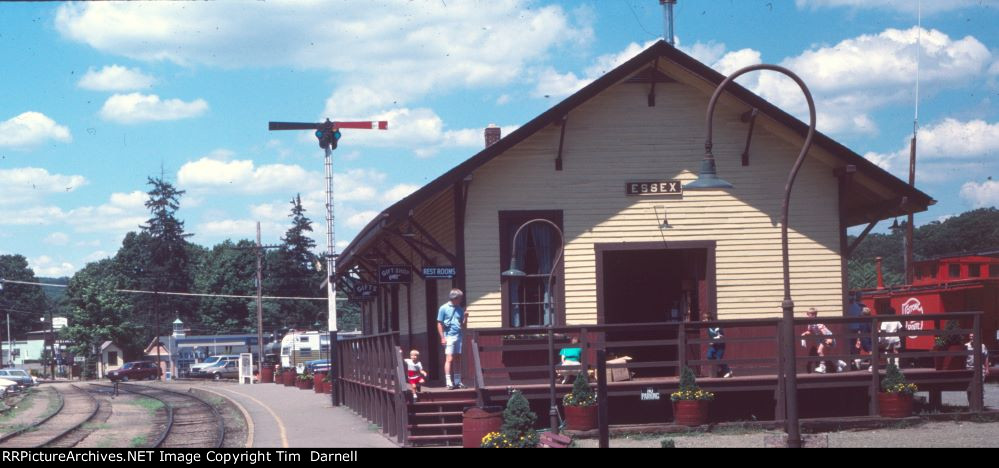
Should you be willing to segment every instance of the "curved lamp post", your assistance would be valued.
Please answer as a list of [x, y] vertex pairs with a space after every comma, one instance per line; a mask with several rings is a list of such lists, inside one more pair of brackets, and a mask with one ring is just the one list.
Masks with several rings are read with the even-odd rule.
[[[515, 232], [512, 241], [510, 268], [500, 274], [505, 278], [519, 278], [528, 276], [525, 272], [519, 269], [516, 260], [516, 241], [522, 230], [529, 225], [537, 222], [546, 223], [555, 229], [561, 242], [558, 253], [554, 260], [548, 276], [548, 289], [551, 311], [551, 322], [547, 326], [549, 351], [554, 348], [552, 323], [554, 323], [557, 312], [553, 282], [555, 270], [561, 260], [564, 249], [564, 234], [561, 228], [551, 221], [543, 218], [536, 218], [523, 223]], [[550, 428], [553, 433], [558, 434], [558, 417], [555, 382], [556, 376], [553, 352], [549, 352], [548, 359], [549, 363], [550, 417]]]
[[794, 323], [794, 304], [791, 298], [790, 287], [788, 238], [788, 217], [790, 197], [794, 181], [810, 146], [815, 132], [816, 110], [810, 91], [801, 79], [788, 69], [779, 66], [766, 64], [759, 64], [740, 69], [729, 76], [717, 87], [709, 102], [706, 119], [706, 128], [705, 155], [698, 179], [686, 185], [684, 189], [716, 189], [733, 188], [732, 184], [718, 177], [712, 147], [712, 119], [717, 100], [726, 86], [736, 78], [748, 72], [759, 70], [769, 70], [781, 73], [789, 77], [798, 84], [805, 96], [809, 108], [810, 124], [803, 146], [790, 172], [786, 183], [781, 215], [781, 227], [784, 297], [782, 304], [783, 313], [782, 328], [783, 345], [781, 350], [785, 385], [786, 423], [787, 442], [789, 447], [800, 447], [801, 441], [798, 415]]

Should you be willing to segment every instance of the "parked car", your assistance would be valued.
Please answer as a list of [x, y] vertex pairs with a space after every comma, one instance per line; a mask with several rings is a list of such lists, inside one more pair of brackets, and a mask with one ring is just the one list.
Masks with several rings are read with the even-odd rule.
[[203, 372], [204, 376], [214, 380], [231, 379], [235, 379], [239, 377], [239, 364], [238, 360], [221, 360], [215, 365], [205, 368]]
[[5, 396], [10, 393], [16, 392], [19, 386], [17, 382], [7, 379], [0, 379], [0, 396]]
[[32, 386], [37, 384], [37, 381], [26, 371], [22, 369], [0, 369], [0, 378], [13, 381], [23, 388]]
[[146, 379], [151, 380], [155, 380], [159, 378], [161, 374], [161, 369], [152, 362], [140, 361], [136, 362], [130, 362], [126, 363], [119, 369], [108, 372], [108, 378], [113, 382], [119, 381], [140, 380]]
[[200, 363], [194, 364], [190, 367], [189, 376], [192, 377], [204, 377], [205, 370], [216, 365], [221, 361], [230, 361], [228, 360], [238, 361], [240, 355], [218, 355], [216, 356], [210, 356]]
[[330, 369], [329, 359], [321, 359], [319, 360], [314, 360], [305, 362], [306, 372], [310, 374], [323, 373], [328, 373]]

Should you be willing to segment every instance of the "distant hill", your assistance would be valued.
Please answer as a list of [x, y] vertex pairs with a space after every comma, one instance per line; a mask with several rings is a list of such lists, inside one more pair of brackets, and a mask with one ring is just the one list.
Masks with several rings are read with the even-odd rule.
[[[934, 221], [914, 229], [914, 256], [916, 261], [954, 254], [982, 252], [999, 250], [999, 208], [984, 208], [966, 212], [942, 221]], [[850, 290], [876, 287], [875, 257], [883, 257], [883, 275], [887, 286], [904, 284], [904, 220], [900, 219], [903, 228], [889, 234], [872, 234], [866, 237], [851, 255], [848, 264]], [[850, 236], [851, 243], [856, 236]]]
[[[42, 287], [42, 290], [49, 304], [56, 304], [64, 298], [66, 293], [66, 288], [58, 287]], [[53, 278], [42, 277], [37, 277], [39, 283], [69, 285], [70, 277]]]

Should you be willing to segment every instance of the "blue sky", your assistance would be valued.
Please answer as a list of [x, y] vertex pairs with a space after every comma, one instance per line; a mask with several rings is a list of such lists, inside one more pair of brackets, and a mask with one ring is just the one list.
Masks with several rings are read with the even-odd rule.
[[[124, 235], [145, 221], [146, 177], [162, 175], [186, 191], [179, 213], [195, 242], [209, 246], [227, 238], [254, 238], [256, 220], [262, 223], [265, 243], [276, 243], [288, 226], [289, 200], [299, 192], [316, 225], [318, 245], [324, 245], [322, 154], [309, 132], [267, 132], [266, 121], [390, 120], [389, 132], [347, 130], [335, 155], [336, 242], [341, 249], [376, 213], [477, 152], [482, 146], [482, 128], [494, 122], [508, 133], [647, 46], [663, 31], [662, 11], [657, 0], [548, 1], [348, 0], [307, 2], [2, 3], [0, 11], [0, 253], [25, 255], [38, 276], [68, 276], [89, 262], [115, 254]], [[904, 176], [915, 107], [916, 59], [919, 50], [920, 150], [918, 185], [940, 202], [916, 218], [919, 225], [979, 207], [999, 205], [999, 182], [993, 181], [999, 143], [999, 0], [922, 1], [922, 29], [917, 29], [917, 0], [678, 0], [675, 31], [680, 49], [724, 73], [758, 62], [783, 64], [801, 75], [816, 96], [820, 130], [900, 176]], [[744, 76], [740, 82], [795, 115], [806, 115], [800, 92], [781, 77], [758, 73]]]

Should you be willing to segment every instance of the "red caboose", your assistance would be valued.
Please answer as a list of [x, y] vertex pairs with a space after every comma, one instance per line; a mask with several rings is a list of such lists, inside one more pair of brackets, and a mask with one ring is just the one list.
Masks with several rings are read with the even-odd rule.
[[[879, 264], [878, 288], [859, 291], [863, 300], [877, 315], [890, 314], [890, 309], [899, 315], [907, 330], [927, 330], [940, 328], [946, 325], [930, 320], [920, 320], [919, 315], [955, 312], [978, 311], [984, 312], [981, 325], [983, 343], [991, 350], [999, 348], [997, 332], [999, 328], [999, 251], [981, 253], [945, 256], [934, 259], [914, 262], [914, 282], [910, 285], [883, 287]], [[907, 349], [928, 350], [933, 347], [933, 336], [911, 336], [906, 338]], [[971, 323], [962, 323], [960, 328], [971, 328]]]

